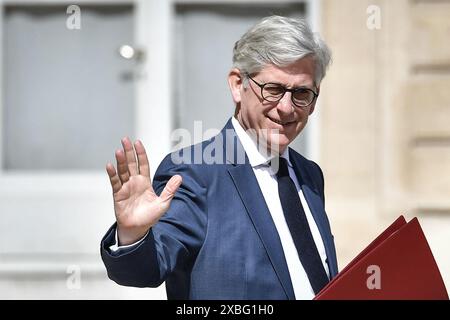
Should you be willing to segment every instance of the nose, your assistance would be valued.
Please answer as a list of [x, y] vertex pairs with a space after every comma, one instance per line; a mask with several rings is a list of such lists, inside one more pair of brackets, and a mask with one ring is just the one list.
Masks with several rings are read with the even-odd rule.
[[292, 103], [291, 96], [292, 93], [290, 92], [286, 92], [282, 99], [278, 102], [277, 109], [281, 112], [285, 114], [290, 114], [290, 113], [294, 112], [294, 107]]

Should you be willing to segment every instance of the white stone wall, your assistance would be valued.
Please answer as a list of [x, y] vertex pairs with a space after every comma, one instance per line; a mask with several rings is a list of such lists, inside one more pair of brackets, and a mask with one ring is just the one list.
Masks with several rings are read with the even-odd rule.
[[[325, 39], [333, 50], [334, 60], [330, 71], [322, 85], [321, 116], [322, 139], [320, 163], [324, 169], [326, 184], [327, 206], [335, 236], [341, 269], [377, 235], [400, 215], [404, 214], [407, 218], [418, 217], [438, 264], [447, 287], [450, 287], [450, 107], [450, 18], [450, 3], [445, 1], [369, 0], [324, 0], [322, 4], [322, 28]], [[381, 20], [380, 28], [370, 29], [367, 23], [373, 16], [369, 6], [375, 6], [379, 9]]]

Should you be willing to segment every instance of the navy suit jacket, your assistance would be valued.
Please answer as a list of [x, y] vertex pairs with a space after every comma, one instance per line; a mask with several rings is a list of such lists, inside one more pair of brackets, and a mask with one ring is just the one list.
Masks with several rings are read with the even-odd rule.
[[[101, 255], [107, 270], [109, 278], [122, 285], [140, 287], [156, 287], [166, 281], [167, 299], [295, 299], [289, 272], [279, 236], [255, 176], [232, 125], [230, 120], [216, 137], [167, 156], [161, 163], [154, 176], [153, 185], [156, 193], [160, 194], [170, 177], [176, 174], [183, 176], [183, 182], [172, 201], [169, 210], [150, 230], [144, 240], [134, 247], [112, 252], [108, 249], [115, 241], [115, 224], [107, 232], [101, 243]], [[290, 149], [290, 158], [303, 192], [319, 230], [325, 246], [328, 266], [332, 278], [338, 273], [334, 241], [324, 207], [324, 184], [322, 172], [318, 165]], [[212, 155], [217, 163], [177, 164], [179, 156], [189, 156], [198, 161], [201, 154]]]

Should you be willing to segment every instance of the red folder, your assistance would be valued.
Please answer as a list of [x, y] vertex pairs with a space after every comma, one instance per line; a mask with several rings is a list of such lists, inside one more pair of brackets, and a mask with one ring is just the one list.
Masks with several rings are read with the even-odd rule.
[[402, 300], [411, 299], [428, 299], [445, 300], [449, 299], [443, 280], [424, 234], [416, 217], [406, 224], [405, 217], [401, 216], [382, 233], [354, 259], [325, 287], [319, 292], [315, 299], [320, 300], [365, 299], [363, 300], [383, 299], [389, 300], [394, 299]]

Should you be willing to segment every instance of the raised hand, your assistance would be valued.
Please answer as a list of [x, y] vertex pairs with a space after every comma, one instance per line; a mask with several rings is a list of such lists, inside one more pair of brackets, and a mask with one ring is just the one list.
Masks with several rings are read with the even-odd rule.
[[131, 244], [141, 239], [154, 224], [156, 224], [163, 214], [169, 209], [170, 203], [182, 181], [181, 176], [176, 175], [171, 178], [166, 185], [160, 196], [157, 196], [153, 189], [151, 184], [149, 163], [145, 149], [141, 141], [137, 140], [134, 144], [134, 148], [128, 137], [121, 139], [123, 149], [116, 150], [115, 155], [117, 163], [117, 171], [111, 163], [106, 164], [106, 168], [111, 184], [113, 190], [114, 206], [117, 223], [117, 228], [119, 241], [119, 245], [124, 245]]

